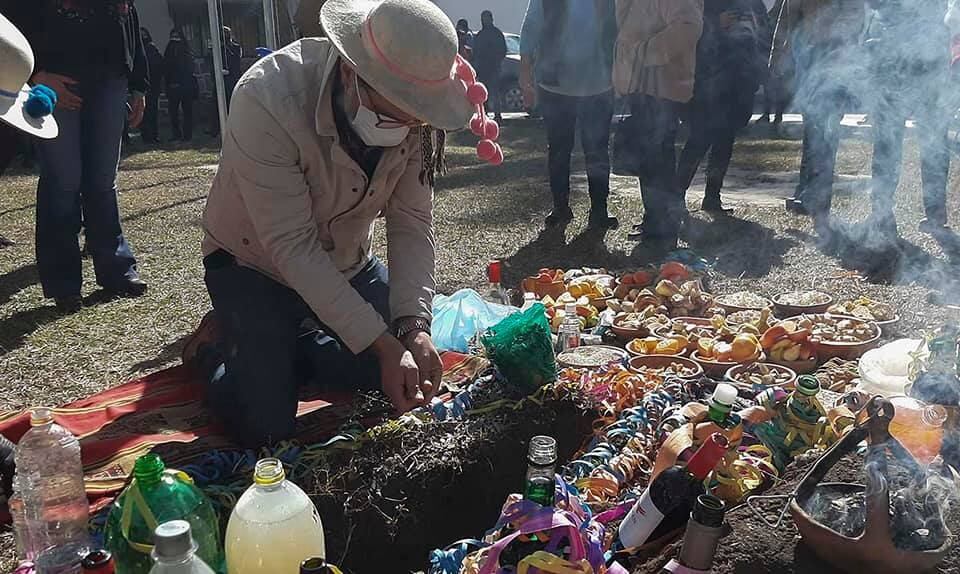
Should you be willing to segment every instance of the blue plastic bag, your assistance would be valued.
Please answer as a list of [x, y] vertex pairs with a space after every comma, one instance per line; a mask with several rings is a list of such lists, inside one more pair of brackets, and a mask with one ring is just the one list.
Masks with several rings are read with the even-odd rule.
[[432, 333], [435, 346], [440, 350], [467, 352], [469, 341], [478, 333], [495, 325], [510, 314], [520, 311], [516, 307], [500, 305], [486, 301], [473, 289], [463, 289], [449, 296], [435, 295], [433, 302], [433, 314]]

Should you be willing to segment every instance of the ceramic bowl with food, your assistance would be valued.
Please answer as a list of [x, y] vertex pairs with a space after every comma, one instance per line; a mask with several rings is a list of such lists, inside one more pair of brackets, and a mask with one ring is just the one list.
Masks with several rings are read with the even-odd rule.
[[765, 357], [762, 352], [750, 360], [741, 362], [731, 361], [720, 361], [713, 359], [707, 359], [700, 356], [700, 351], [696, 350], [690, 355], [691, 359], [700, 365], [708, 376], [717, 379], [722, 379], [731, 368], [740, 364], [748, 364], [765, 360]]
[[750, 390], [761, 389], [768, 387], [776, 386], [788, 389], [792, 388], [797, 378], [797, 373], [787, 367], [773, 363], [757, 362], [733, 366], [726, 373], [726, 379], [736, 384], [744, 386]]
[[615, 347], [600, 345], [591, 345], [578, 347], [561, 353], [557, 356], [557, 361], [562, 367], [583, 368], [598, 368], [606, 366], [612, 363], [623, 363], [630, 357], [624, 350]]
[[692, 351], [696, 349], [698, 340], [705, 337], [710, 338], [716, 337], [716, 330], [713, 326], [710, 319], [694, 317], [674, 317], [669, 325], [664, 325], [657, 327], [652, 330], [652, 335], [664, 339], [675, 337], [684, 337], [688, 342], [688, 350]]
[[652, 337], [634, 339], [627, 343], [625, 347], [628, 353], [632, 356], [646, 356], [650, 355], [671, 356], [682, 356], [686, 354], [688, 350], [688, 341], [684, 338], [679, 337], [675, 338], [662, 338], [650, 336]]
[[772, 302], [766, 297], [754, 292], [748, 291], [742, 291], [718, 296], [714, 299], [714, 303], [727, 311], [727, 313], [734, 313], [746, 310], [760, 310], [772, 306]]
[[810, 330], [810, 341], [816, 346], [818, 361], [824, 362], [832, 358], [840, 358], [846, 360], [858, 359], [862, 354], [878, 345], [881, 337], [881, 329], [874, 321], [867, 321], [853, 317], [823, 313], [796, 316], [786, 320], [794, 324], [800, 329]]
[[695, 379], [701, 377], [704, 372], [702, 367], [696, 362], [683, 357], [671, 356], [648, 355], [631, 358], [628, 364], [630, 370], [642, 375], [649, 374], [665, 378], [676, 377], [687, 379]]
[[671, 320], [667, 317], [647, 312], [642, 313], [621, 313], [615, 316], [611, 325], [611, 330], [623, 341], [629, 341], [633, 339], [642, 338], [650, 336], [652, 330]]
[[567, 288], [565, 283], [561, 280], [548, 281], [537, 277], [527, 277], [521, 281], [521, 288], [524, 293], [534, 293], [538, 299], [542, 299], [547, 296], [556, 299], [565, 293]]
[[782, 359], [779, 360], [773, 357], [768, 357], [767, 362], [787, 368], [794, 372], [798, 375], [814, 373], [817, 369], [819, 364], [816, 357], [806, 360], [790, 361]]
[[806, 314], [824, 313], [834, 302], [833, 296], [825, 292], [814, 290], [804, 290], [781, 293], [772, 298], [776, 314], [781, 317], [789, 317]]

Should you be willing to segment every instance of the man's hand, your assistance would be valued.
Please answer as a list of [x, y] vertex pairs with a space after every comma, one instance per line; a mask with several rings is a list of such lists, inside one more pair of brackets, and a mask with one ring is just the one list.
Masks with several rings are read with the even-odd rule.
[[387, 395], [398, 412], [403, 413], [427, 403], [421, 390], [419, 369], [412, 353], [392, 335], [384, 332], [369, 348], [377, 355], [380, 364], [382, 389]]
[[536, 101], [537, 97], [536, 88], [532, 85], [527, 85], [522, 88], [523, 101], [525, 109], [530, 110], [534, 109], [536, 105]]
[[79, 83], [75, 80], [67, 76], [40, 71], [35, 74], [32, 78], [33, 85], [42, 84], [54, 90], [57, 95], [57, 106], [67, 110], [75, 111], [81, 109], [82, 105], [82, 99], [70, 90], [68, 86], [74, 86]]
[[412, 354], [419, 371], [419, 387], [426, 402], [430, 401], [439, 389], [443, 372], [442, 362], [430, 335], [423, 331], [412, 331], [401, 341]]
[[128, 122], [130, 127], [135, 129], [140, 125], [143, 119], [145, 108], [145, 96], [143, 95], [135, 94], [130, 96], [128, 103], [130, 107], [128, 115]]

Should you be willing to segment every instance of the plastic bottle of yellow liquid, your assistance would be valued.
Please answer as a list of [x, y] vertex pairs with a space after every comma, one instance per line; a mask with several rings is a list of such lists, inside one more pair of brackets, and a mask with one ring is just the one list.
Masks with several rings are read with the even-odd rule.
[[301, 562], [309, 557], [325, 557], [325, 542], [322, 524], [317, 509], [302, 490], [286, 478], [282, 464], [277, 458], [258, 460], [254, 474], [254, 484], [241, 496], [229, 520], [226, 535], [227, 567], [229, 574], [273, 574], [298, 572]]
[[927, 405], [913, 398], [905, 396], [899, 396], [889, 399], [895, 409], [895, 415], [889, 426], [889, 431], [914, 457], [920, 464], [928, 465], [941, 451], [944, 435], [944, 424], [947, 419], [947, 412], [945, 408], [939, 405]]

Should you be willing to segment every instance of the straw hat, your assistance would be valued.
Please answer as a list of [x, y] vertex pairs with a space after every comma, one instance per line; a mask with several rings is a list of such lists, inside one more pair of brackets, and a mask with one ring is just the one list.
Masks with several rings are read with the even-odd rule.
[[344, 59], [354, 67], [362, 79], [397, 107], [437, 128], [454, 130], [466, 127], [475, 109], [467, 99], [465, 83], [456, 76], [458, 40], [453, 24], [443, 12], [429, 0], [327, 0], [321, 10], [320, 21], [327, 35]]
[[0, 13], [0, 119], [9, 124], [29, 134], [46, 139], [55, 138], [58, 134], [58, 127], [53, 115], [36, 118], [26, 112], [25, 105], [31, 94], [31, 88], [26, 84], [33, 72], [35, 60], [31, 47], [21, 32]]

